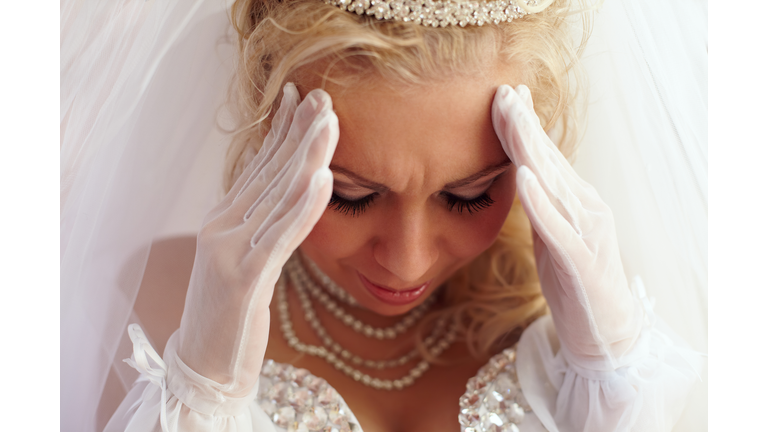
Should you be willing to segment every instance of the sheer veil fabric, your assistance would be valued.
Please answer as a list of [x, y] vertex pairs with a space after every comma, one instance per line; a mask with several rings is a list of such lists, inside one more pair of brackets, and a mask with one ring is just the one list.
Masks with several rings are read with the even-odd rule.
[[[583, 57], [589, 83], [588, 123], [574, 165], [580, 176], [595, 187], [613, 212], [625, 271], [628, 278], [641, 277], [649, 297], [655, 301], [654, 312], [694, 349], [702, 353], [707, 353], [707, 222], [708, 201], [707, 176], [707, 3], [703, 1], [606, 1], [595, 17], [595, 27]], [[676, 431], [707, 431], [707, 374], [705, 361], [703, 371]]]
[[[228, 14], [229, 0], [99, 2], [90, 0], [63, 2], [61, 10], [61, 431], [93, 431], [102, 428], [111, 414], [107, 396], [122, 397], [130, 388], [138, 373], [121, 361], [132, 354], [125, 327], [136, 320], [132, 312], [152, 240], [172, 234], [195, 232], [208, 209], [220, 198], [221, 161], [227, 140], [217, 127], [232, 73], [234, 48]], [[614, 212], [626, 275], [642, 277], [649, 295], [656, 299], [655, 311], [696, 350], [707, 351], [707, 195], [706, 84], [707, 74], [706, 3], [698, 1], [648, 1], [606, 0], [595, 17], [595, 27], [583, 59], [589, 81], [588, 123], [574, 165], [581, 176], [595, 186]], [[706, 430], [706, 380], [698, 386], [676, 430]]]
[[[233, 45], [226, 40], [230, 26], [227, 10], [231, 2], [208, 0], [133, 0], [117, 2], [83, 1], [63, 2], [61, 10], [61, 429], [65, 431], [94, 431], [111, 413], [96, 413], [103, 392], [122, 395], [138, 375], [121, 360], [130, 356], [130, 344], [125, 337], [151, 242], [169, 222], [173, 205], [187, 183], [196, 156], [207, 147], [218, 143], [210, 138], [232, 74]], [[215, 182], [220, 185], [221, 166], [208, 168], [219, 171]]]

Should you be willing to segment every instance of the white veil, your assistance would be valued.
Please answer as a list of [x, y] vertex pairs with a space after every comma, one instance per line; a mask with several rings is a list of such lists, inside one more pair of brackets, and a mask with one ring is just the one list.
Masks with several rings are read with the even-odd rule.
[[[123, 394], [137, 374], [121, 361], [132, 353], [126, 334], [127, 323], [137, 320], [131, 314], [152, 240], [165, 235], [195, 231], [220, 189], [222, 153], [228, 142], [214, 126], [232, 74], [233, 47], [227, 9], [232, 0], [131, 0], [116, 2], [66, 0], [61, 6], [61, 431], [93, 431], [104, 425], [111, 412], [108, 400]], [[641, 275], [661, 317], [694, 348], [706, 352], [707, 272], [706, 9], [706, 2], [607, 0], [596, 16], [594, 32], [584, 57], [590, 84], [589, 124], [575, 164], [580, 174], [595, 187], [613, 209], [627, 275]], [[695, 399], [678, 430], [706, 430], [706, 383], [695, 389]]]
[[[626, 1], [606, 0], [595, 18], [595, 27], [583, 58], [589, 82], [588, 124], [574, 164], [579, 175], [593, 185], [613, 211], [626, 277], [641, 276], [649, 297], [655, 300], [655, 313], [696, 350], [707, 353], [707, 222], [708, 218], [707, 157], [707, 3], [703, 1]], [[707, 431], [707, 373], [705, 365], [701, 382], [694, 386], [691, 399], [676, 431]]]
[[222, 105], [232, 70], [232, 46], [225, 37], [229, 28], [227, 2], [214, 0], [112, 1], [85, 0], [65, 2], [61, 7], [61, 431], [93, 431], [105, 424], [108, 408], [96, 414], [103, 390], [118, 397], [137, 375], [120, 361], [131, 354], [125, 336], [151, 243], [167, 223], [176, 199], [181, 196], [196, 157], [206, 147], [217, 143], [211, 140], [218, 108]]

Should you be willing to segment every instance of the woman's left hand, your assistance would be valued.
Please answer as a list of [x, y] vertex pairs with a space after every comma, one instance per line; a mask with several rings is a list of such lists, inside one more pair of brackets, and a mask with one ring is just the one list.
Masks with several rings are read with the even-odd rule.
[[588, 369], [612, 369], [618, 367], [617, 360], [633, 347], [642, 327], [644, 313], [640, 304], [631, 294], [620, 257], [612, 213], [593, 187], [580, 178], [543, 129], [534, 111], [530, 90], [522, 84], [515, 89], [503, 84], [497, 90], [492, 109], [492, 117], [495, 130], [508, 156], [517, 167], [517, 187], [520, 199], [533, 228], [534, 248], [542, 290], [551, 310], [556, 329], [568, 360]]

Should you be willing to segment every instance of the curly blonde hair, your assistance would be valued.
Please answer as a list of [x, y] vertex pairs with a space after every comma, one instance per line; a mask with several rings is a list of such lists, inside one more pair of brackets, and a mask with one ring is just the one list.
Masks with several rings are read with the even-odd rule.
[[[518, 79], [529, 87], [542, 125], [547, 130], [558, 129], [558, 146], [568, 156], [576, 143], [575, 109], [578, 85], [577, 61], [589, 30], [589, 16], [581, 13], [584, 35], [579, 41], [573, 38], [573, 5], [567, 0], [556, 0], [545, 11], [498, 25], [435, 28], [395, 21], [386, 21], [342, 11], [319, 0], [235, 0], [231, 18], [237, 33], [239, 57], [233, 91], [238, 128], [228, 153], [224, 188], [229, 189], [243, 170], [249, 155], [257, 152], [271, 124], [271, 116], [278, 108], [285, 82], [303, 82], [309, 77], [343, 81], [345, 85], [354, 85], [359, 80], [377, 76], [394, 85], [418, 85], [440, 76], [470, 76], [482, 64], [488, 64], [489, 59], [509, 66], [515, 70]], [[440, 317], [456, 317], [470, 352], [478, 358], [484, 358], [516, 341], [525, 326], [546, 311], [546, 303], [541, 293], [535, 266], [529, 222], [516, 199], [498, 237], [491, 247], [454, 275], [446, 284], [442, 308], [428, 316], [422, 328]], [[416, 342], [427, 358], [431, 359], [419, 335]]]

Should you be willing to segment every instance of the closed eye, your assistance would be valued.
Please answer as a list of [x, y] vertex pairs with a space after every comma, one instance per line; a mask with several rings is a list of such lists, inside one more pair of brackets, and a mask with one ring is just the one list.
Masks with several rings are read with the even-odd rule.
[[493, 205], [495, 201], [485, 192], [474, 198], [468, 199], [446, 192], [441, 192], [441, 195], [446, 201], [449, 211], [453, 211], [455, 209], [460, 214], [466, 210], [470, 215], [474, 212], [478, 212]]
[[[461, 214], [465, 211], [470, 215], [492, 206], [495, 201], [485, 192], [474, 198], [468, 199], [446, 192], [441, 192], [440, 195], [445, 201], [449, 211], [456, 211]], [[328, 205], [328, 207], [345, 215], [353, 216], [359, 216], [372, 204], [378, 193], [370, 194], [358, 199], [353, 200], [345, 198], [335, 193], [333, 193]]]
[[341, 196], [334, 192], [329, 202], [328, 207], [340, 212], [346, 215], [357, 216], [366, 210], [367, 207], [371, 204], [378, 193], [373, 193], [357, 199], [348, 199]]
[[470, 215], [492, 206], [495, 202], [488, 193], [488, 191], [492, 185], [496, 183], [503, 173], [496, 176], [484, 186], [485, 190], [478, 195], [472, 198], [467, 198], [450, 192], [444, 191], [440, 193], [448, 206], [449, 211], [453, 211], [454, 209], [461, 214], [466, 210]]
[[[488, 189], [503, 175], [501, 173], [491, 180], [484, 192], [472, 198], [463, 197], [451, 192], [442, 191], [438, 194], [445, 202], [449, 211], [457, 211], [460, 215], [465, 211], [471, 215], [492, 206], [495, 202], [488, 193]], [[334, 191], [328, 204], [328, 207], [345, 215], [353, 216], [358, 216], [366, 210], [380, 194], [377, 191], [358, 198], [348, 198], [335, 191]]]

